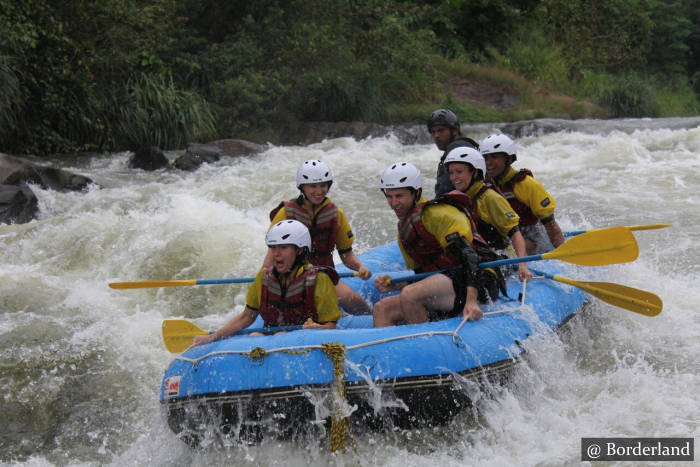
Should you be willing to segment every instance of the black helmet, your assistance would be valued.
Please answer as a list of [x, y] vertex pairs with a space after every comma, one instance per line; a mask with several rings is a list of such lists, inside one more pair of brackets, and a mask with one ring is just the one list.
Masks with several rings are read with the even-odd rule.
[[452, 129], [456, 127], [459, 128], [460, 124], [457, 117], [453, 112], [448, 109], [438, 109], [433, 112], [430, 117], [427, 124], [429, 132], [433, 126], [437, 126], [439, 125], [446, 126]]

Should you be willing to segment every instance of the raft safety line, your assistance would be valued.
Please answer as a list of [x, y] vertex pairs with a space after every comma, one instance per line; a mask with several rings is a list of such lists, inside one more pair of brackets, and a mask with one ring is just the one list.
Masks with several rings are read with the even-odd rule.
[[[467, 323], [467, 319], [463, 319], [458, 327], [453, 331], [428, 331], [419, 333], [396, 336], [358, 344], [346, 346], [346, 350], [352, 350], [404, 339], [433, 336], [436, 335], [448, 335], [453, 337], [453, 341], [457, 346], [456, 339], [464, 342], [462, 338], [458, 333], [461, 328]], [[189, 358], [181, 356], [177, 356], [173, 359], [191, 363], [196, 368], [202, 360], [211, 357], [222, 355], [239, 354], [250, 355], [252, 349], [247, 351], [241, 350], [226, 350], [211, 352], [203, 355], [197, 358]], [[264, 349], [265, 354], [269, 354], [279, 352], [293, 352], [301, 350], [323, 349], [324, 344], [316, 344], [312, 345], [293, 346], [268, 349]], [[488, 316], [505, 313], [516, 312], [521, 311], [521, 307], [518, 308], [501, 310], [484, 313], [484, 316]]]

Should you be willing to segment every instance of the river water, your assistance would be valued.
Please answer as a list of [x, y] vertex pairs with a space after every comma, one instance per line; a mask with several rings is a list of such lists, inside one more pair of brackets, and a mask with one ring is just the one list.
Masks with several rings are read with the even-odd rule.
[[[427, 196], [431, 195], [438, 152], [432, 144], [403, 145], [393, 136], [356, 141], [345, 137], [303, 147], [270, 147], [254, 157], [225, 159], [190, 173], [175, 170], [151, 172], [127, 169], [128, 152], [59, 163], [66, 169], [89, 176], [99, 185], [84, 193], [58, 193], [33, 187], [40, 201], [40, 219], [24, 225], [0, 225], [0, 443], [0, 463], [36, 465], [394, 465], [577, 465], [580, 460], [580, 437], [699, 437], [700, 403], [700, 290], [698, 286], [700, 225], [700, 128], [657, 120], [590, 122], [562, 131], [517, 139], [519, 167], [529, 167], [557, 200], [557, 219], [564, 230], [669, 222], [672, 228], [636, 232], [641, 254], [634, 263], [585, 270], [572, 268], [572, 279], [596, 278], [654, 292], [664, 300], [663, 314], [650, 318], [594, 301], [561, 332], [532, 339], [525, 344], [528, 354], [506, 387], [470, 389], [475, 406], [443, 427], [363, 433], [356, 437], [358, 455], [329, 456], [324, 442], [302, 445], [268, 440], [261, 446], [219, 446], [193, 452], [169, 431], [158, 398], [163, 371], [172, 359], [160, 337], [162, 319], [185, 317], [208, 329], [217, 327], [243, 308], [246, 285], [225, 285], [113, 291], [106, 285], [113, 281], [251, 277], [264, 257], [268, 212], [281, 200], [296, 196], [294, 174], [301, 161], [322, 158], [335, 172], [330, 197], [347, 212], [356, 237], [355, 251], [363, 252], [395, 237], [395, 218], [377, 187], [379, 173], [392, 162], [406, 159], [423, 170]], [[479, 125], [466, 132], [477, 140], [486, 136], [496, 125]]]

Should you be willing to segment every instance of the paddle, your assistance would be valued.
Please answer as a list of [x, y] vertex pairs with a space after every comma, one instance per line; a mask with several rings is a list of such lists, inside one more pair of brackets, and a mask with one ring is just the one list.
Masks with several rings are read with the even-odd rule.
[[604, 282], [577, 281], [557, 275], [553, 275], [535, 270], [531, 268], [532, 273], [560, 282], [575, 286], [604, 301], [612, 305], [631, 311], [648, 316], [657, 316], [662, 310], [663, 304], [660, 298], [655, 294], [642, 290], [614, 283]]
[[571, 238], [552, 251], [543, 254], [485, 262], [478, 265], [482, 268], [495, 267], [503, 265], [541, 260], [556, 259], [583, 266], [597, 266], [615, 264], [634, 261], [638, 256], [638, 248], [636, 240], [630, 230], [625, 227], [612, 227], [612, 228], [592, 230]]
[[[126, 282], [113, 282], [108, 284], [110, 288], [117, 289], [127, 289], [150, 288], [177, 286], [208, 285], [219, 284], [246, 283], [252, 283], [256, 279], [253, 277], [249, 277], [245, 278], [215, 279], [181, 280], [148, 281]], [[338, 274], [340, 278], [351, 277], [358, 275], [358, 272], [346, 272]]]
[[[172, 353], [180, 353], [190, 347], [195, 336], [200, 335], [206, 335], [211, 333], [186, 320], [180, 319], [163, 320], [162, 329], [163, 337], [166, 348]], [[288, 326], [283, 326], [263, 328], [245, 328], [231, 335], [240, 335], [256, 332], [275, 333], [273, 332], [288, 331], [302, 329], [303, 325], [292, 325]]]
[[[645, 225], [637, 225], [627, 226], [625, 227], [632, 231], [646, 230], [659, 229], [669, 227], [672, 225], [670, 224], [649, 224]], [[582, 234], [589, 231], [583, 230], [578, 231], [574, 231], [566, 232], [563, 235], [566, 237], [570, 237]]]
[[[586, 266], [597, 266], [615, 264], [634, 261], [638, 255], [638, 247], [633, 234], [625, 227], [612, 227], [612, 228], [592, 230], [571, 238], [552, 251], [547, 253], [516, 258], [511, 258], [480, 263], [479, 268], [486, 268], [519, 263], [550, 259], [558, 259], [574, 264]], [[425, 273], [415, 274], [392, 278], [390, 283], [418, 280], [444, 270]]]

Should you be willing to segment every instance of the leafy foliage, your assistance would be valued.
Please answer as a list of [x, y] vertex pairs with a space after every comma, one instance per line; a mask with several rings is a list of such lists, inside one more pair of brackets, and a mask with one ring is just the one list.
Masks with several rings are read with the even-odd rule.
[[645, 0], [544, 0], [543, 4], [547, 17], [552, 19], [551, 34], [554, 42], [562, 45], [565, 54], [572, 63], [579, 67], [602, 70], [622, 70], [639, 66], [644, 63], [645, 55], [651, 40], [653, 26]]
[[131, 75], [147, 70], [166, 73], [170, 68], [164, 59], [171, 50], [178, 31], [167, 19], [174, 18], [172, 2], [167, 0], [95, 2], [87, 0], [56, 2], [49, 0], [28, 0], [20, 2], [0, 0], [0, 54], [8, 57], [11, 68], [20, 82], [22, 109], [13, 125], [3, 128], [0, 144], [9, 151], [39, 153], [64, 152], [115, 147], [107, 117], [114, 114], [109, 110], [111, 90], [127, 80]]
[[[690, 36], [692, 24], [688, 17], [684, 16], [682, 3], [678, 0], [666, 1], [656, 0], [650, 3], [651, 7], [650, 14], [654, 25], [648, 58], [648, 64], [654, 70], [668, 75], [677, 74], [684, 74], [688, 63], [687, 59], [690, 48], [686, 41]], [[696, 10], [700, 4], [696, 3]]]
[[[207, 70], [208, 78], [197, 78], [199, 83], [210, 82], [204, 91], [207, 98], [217, 105], [221, 132], [229, 134], [241, 134], [255, 127], [276, 125], [289, 120], [315, 120], [319, 121], [364, 120], [380, 121], [387, 117], [386, 107], [396, 99], [420, 99], [437, 72], [432, 68], [434, 35], [430, 31], [413, 27], [413, 17], [389, 1], [364, 2], [317, 0], [301, 1], [290, 1], [284, 8], [276, 2], [220, 5], [216, 2], [192, 2], [203, 8], [203, 19], [195, 22], [206, 36], [215, 40], [201, 53], [214, 59], [201, 68]], [[212, 17], [212, 10], [216, 16], [229, 14], [232, 21], [223, 23]], [[238, 15], [230, 15], [229, 9], [238, 9]]]
[[18, 78], [12, 69], [9, 65], [9, 60], [4, 56], [0, 55], [0, 139], [4, 134], [9, 132], [9, 128], [16, 125], [22, 108], [22, 96]]
[[201, 97], [194, 93], [177, 89], [172, 81], [156, 75], [143, 74], [139, 76], [130, 78], [126, 83], [115, 95], [111, 108], [116, 114], [108, 120], [113, 123], [113, 136], [117, 147], [134, 150], [146, 145], [155, 145], [163, 149], [176, 149], [185, 146], [187, 142], [197, 140], [203, 136], [210, 135], [214, 133], [213, 117], [207, 104]]
[[656, 102], [655, 89], [649, 79], [637, 73], [629, 73], [620, 76], [616, 79], [611, 88], [604, 90], [601, 94], [600, 99], [601, 103], [611, 108], [612, 112], [615, 117], [648, 117], [657, 115], [657, 106]]
[[560, 48], [551, 46], [545, 36], [539, 30], [530, 34], [519, 36], [513, 40], [505, 55], [502, 55], [492, 48], [487, 50], [495, 60], [505, 67], [515, 70], [544, 87], [551, 87], [561, 90], [567, 90], [570, 68], [570, 64], [564, 57]]
[[[113, 150], [146, 143], [178, 148], [189, 140], [210, 137], [245, 137], [298, 120], [357, 120], [389, 122], [445, 102], [464, 107], [449, 94], [447, 60], [494, 65], [513, 70], [544, 89], [593, 97], [621, 116], [665, 114], [660, 105], [692, 113], [700, 90], [700, 11], [695, 0], [258, 0], [130, 0], [57, 2], [50, 0], [0, 0], [0, 148], [7, 151], [42, 154], [92, 149]], [[496, 118], [491, 110], [469, 107], [474, 118]], [[681, 106], [681, 97], [691, 102]]]

